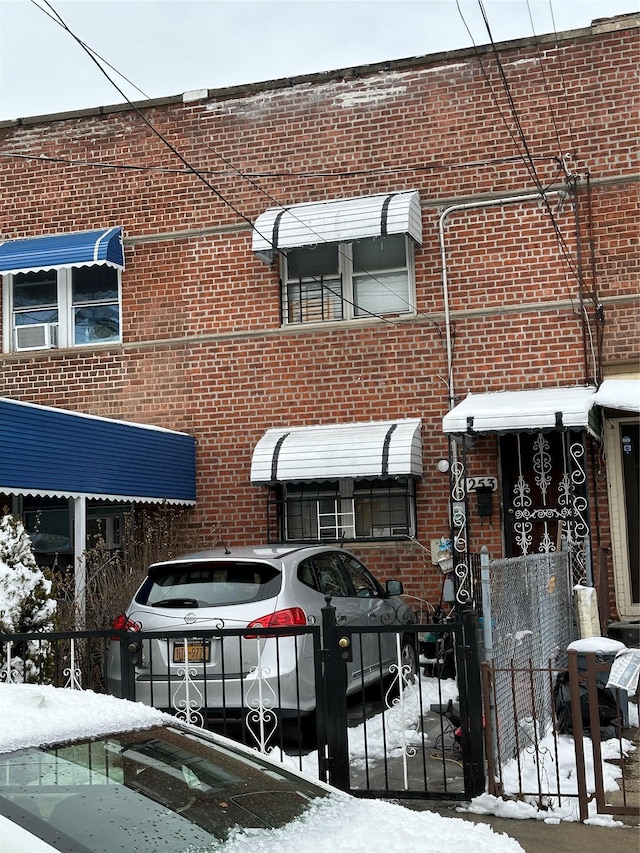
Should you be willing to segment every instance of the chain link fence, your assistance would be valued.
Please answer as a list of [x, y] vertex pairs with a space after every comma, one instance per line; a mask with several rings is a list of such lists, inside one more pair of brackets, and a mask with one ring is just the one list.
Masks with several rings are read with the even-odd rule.
[[553, 693], [550, 688], [548, 670], [566, 667], [568, 645], [575, 639], [572, 588], [568, 553], [561, 551], [490, 561], [488, 566], [489, 584], [483, 583], [484, 657], [492, 662], [495, 672], [492, 700], [492, 717], [500, 732], [502, 760], [507, 760], [534, 742], [546, 732], [553, 719]]

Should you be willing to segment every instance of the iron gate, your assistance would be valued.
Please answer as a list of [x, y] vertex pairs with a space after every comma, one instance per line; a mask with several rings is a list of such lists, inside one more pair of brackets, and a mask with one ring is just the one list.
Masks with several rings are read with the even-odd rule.
[[[328, 782], [357, 796], [392, 798], [466, 800], [485, 791], [482, 700], [475, 613], [467, 612], [460, 621], [425, 625], [385, 626], [364, 630], [336, 625], [331, 607], [323, 611], [324, 670], [323, 689], [325, 728], [326, 757], [319, 765]], [[361, 717], [358, 723], [359, 739], [353, 737], [353, 726], [349, 725], [349, 701], [344, 689], [346, 665], [358, 648], [361, 655], [363, 633], [380, 645], [381, 638], [390, 635], [396, 639], [397, 656], [387, 680], [378, 679], [372, 689], [383, 712], [374, 718], [367, 715], [367, 690], [363, 685], [360, 694]], [[402, 654], [401, 638], [409, 638], [416, 652], [423, 652], [424, 636], [429, 636], [437, 649], [431, 664], [421, 663], [414, 674]], [[448, 651], [455, 659], [455, 680], [442, 677]], [[459, 705], [454, 704], [452, 693], [457, 694]]]
[[[281, 628], [207, 629], [191, 627], [169, 632], [93, 631], [40, 634], [0, 635], [0, 681], [22, 680], [18, 661], [28, 653], [31, 657], [29, 680], [77, 689], [88, 688], [159, 706], [192, 723], [216, 729], [265, 752], [280, 751], [328, 782], [357, 796], [434, 799], [468, 799], [485, 790], [480, 676], [474, 615], [470, 613], [460, 621], [435, 624], [353, 628], [336, 624], [334, 607], [323, 608], [323, 625]], [[254, 658], [239, 665], [251, 675], [244, 679], [239, 701], [232, 699], [237, 673], [223, 669], [214, 676], [203, 676], [214, 645], [236, 645]], [[349, 694], [345, 688], [348, 658], [362, 654], [365, 643], [378, 648], [393, 642], [399, 651], [391, 665], [365, 668], [356, 658]], [[292, 652], [305, 645], [310, 666], [308, 673], [287, 666]], [[153, 662], [170, 656], [181, 665], [161, 676]], [[435, 658], [424, 657], [425, 636], [437, 647]], [[310, 685], [315, 696], [315, 712], [311, 714], [308, 701]], [[213, 694], [224, 699], [215, 708], [209, 700]], [[413, 649], [414, 657], [408, 661], [402, 657]], [[414, 666], [421, 652], [423, 662]]]

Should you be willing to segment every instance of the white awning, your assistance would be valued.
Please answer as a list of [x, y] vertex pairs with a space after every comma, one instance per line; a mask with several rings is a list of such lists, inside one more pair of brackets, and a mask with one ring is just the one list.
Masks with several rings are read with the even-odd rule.
[[640, 379], [609, 379], [602, 382], [594, 397], [594, 402], [600, 407], [629, 412], [640, 413]]
[[576, 387], [494, 392], [479, 394], [470, 394], [442, 418], [444, 433], [454, 434], [494, 432], [498, 433], [570, 428], [576, 429], [587, 428], [596, 436], [598, 431], [590, 426], [589, 414], [594, 404], [595, 387]]
[[254, 448], [251, 470], [251, 482], [256, 485], [264, 485], [273, 483], [323, 480], [381, 478], [409, 475], [422, 476], [421, 419], [269, 429]]
[[322, 243], [332, 243], [398, 234], [407, 234], [418, 244], [422, 244], [422, 218], [418, 191], [405, 191], [363, 197], [331, 200], [268, 209], [257, 218], [254, 226], [252, 248], [259, 256], [270, 262], [275, 251], [279, 249], [294, 248]]

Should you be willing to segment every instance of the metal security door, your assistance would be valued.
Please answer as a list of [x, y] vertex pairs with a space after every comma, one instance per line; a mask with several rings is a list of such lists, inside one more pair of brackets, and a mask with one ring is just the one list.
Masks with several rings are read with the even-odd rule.
[[534, 553], [548, 553], [560, 549], [564, 540], [570, 551], [573, 583], [592, 584], [591, 577], [587, 477], [586, 473], [584, 431], [566, 431], [516, 433], [502, 436], [500, 442], [504, 506], [505, 548], [507, 557], [521, 556]]

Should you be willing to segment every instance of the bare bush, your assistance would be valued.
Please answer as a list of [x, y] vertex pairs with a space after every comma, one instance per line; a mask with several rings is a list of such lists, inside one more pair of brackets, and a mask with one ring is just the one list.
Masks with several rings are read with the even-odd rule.
[[[145, 577], [150, 564], [211, 546], [211, 536], [215, 542], [217, 538], [215, 528], [206, 543], [203, 531], [190, 528], [187, 510], [167, 506], [137, 509], [125, 516], [122, 550], [109, 551], [102, 536], [98, 535], [86, 552], [86, 609], [82, 621], [87, 630], [100, 630], [109, 627], [116, 616], [126, 611], [135, 592]], [[57, 572], [54, 584], [54, 595], [58, 601], [57, 627], [61, 630], [73, 630], [77, 624], [75, 579], [72, 570], [61, 573]]]

